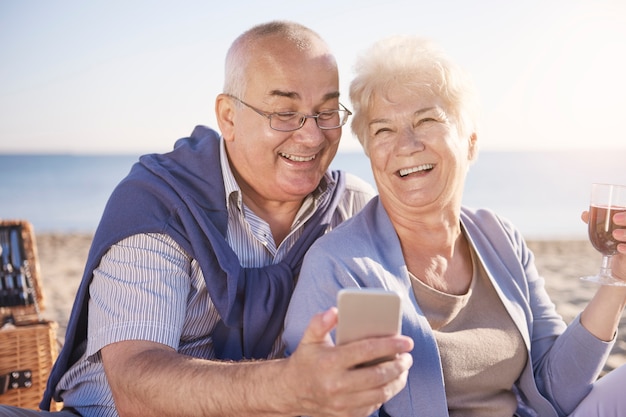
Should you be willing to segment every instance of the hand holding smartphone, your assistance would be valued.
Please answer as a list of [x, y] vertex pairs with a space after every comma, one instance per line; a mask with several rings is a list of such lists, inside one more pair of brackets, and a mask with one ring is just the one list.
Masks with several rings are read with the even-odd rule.
[[[338, 322], [336, 334], [336, 343], [339, 345], [366, 338], [389, 336], [400, 334], [401, 330], [401, 297], [395, 292], [378, 288], [347, 288], [339, 291], [337, 296], [338, 316]], [[377, 360], [360, 366], [366, 366], [375, 364], [393, 358], [381, 358]]]

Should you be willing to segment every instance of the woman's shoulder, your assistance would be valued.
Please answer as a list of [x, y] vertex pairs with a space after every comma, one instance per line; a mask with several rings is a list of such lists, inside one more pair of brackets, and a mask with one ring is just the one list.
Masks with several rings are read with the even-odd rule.
[[494, 248], [501, 253], [505, 252], [505, 248], [511, 248], [512, 252], [516, 254], [516, 257], [522, 257], [526, 252], [525, 240], [522, 234], [511, 221], [488, 208], [482, 208], [476, 209], [463, 206], [461, 210], [461, 222], [473, 242], [481, 248], [483, 247]]
[[[375, 226], [375, 219], [377, 215], [378, 196], [373, 196], [364, 206], [364, 207], [351, 217], [347, 219], [319, 238], [312, 246], [310, 251], [323, 251], [337, 254], [350, 252], [350, 248], [357, 246], [362, 246], [367, 241], [372, 234], [372, 230]], [[358, 242], [358, 245], [354, 244]]]
[[479, 227], [492, 227], [497, 226], [509, 230], [513, 230], [516, 228], [509, 219], [500, 215], [491, 209], [487, 208], [476, 208], [465, 206], [461, 207], [461, 217], [462, 221], [475, 223]]

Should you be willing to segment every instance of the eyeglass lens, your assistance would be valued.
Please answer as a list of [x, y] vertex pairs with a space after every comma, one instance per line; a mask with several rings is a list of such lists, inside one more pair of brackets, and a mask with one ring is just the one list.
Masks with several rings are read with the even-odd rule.
[[331, 129], [338, 128], [344, 125], [347, 120], [349, 113], [347, 110], [335, 110], [322, 112], [314, 116], [295, 112], [275, 113], [270, 115], [270, 125], [273, 129], [287, 131], [296, 130], [302, 127], [306, 121], [307, 118], [314, 118], [319, 128], [324, 129]]

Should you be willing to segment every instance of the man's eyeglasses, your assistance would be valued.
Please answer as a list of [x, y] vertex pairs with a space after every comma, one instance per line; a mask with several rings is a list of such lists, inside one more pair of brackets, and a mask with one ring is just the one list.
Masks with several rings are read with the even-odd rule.
[[346, 107], [339, 103], [341, 109], [324, 111], [318, 113], [314, 115], [308, 115], [298, 112], [283, 112], [267, 113], [262, 111], [234, 96], [227, 95], [245, 105], [258, 114], [269, 119], [270, 127], [275, 130], [285, 132], [294, 131], [303, 127], [307, 118], [314, 118], [318, 127], [323, 130], [327, 130], [340, 128], [347, 122], [348, 118], [352, 114]]

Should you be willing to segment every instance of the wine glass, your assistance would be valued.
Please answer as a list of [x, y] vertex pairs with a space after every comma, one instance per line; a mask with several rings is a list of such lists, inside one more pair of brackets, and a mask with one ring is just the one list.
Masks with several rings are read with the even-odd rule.
[[589, 238], [594, 248], [602, 254], [602, 264], [598, 275], [583, 277], [581, 279], [605, 285], [618, 286], [626, 286], [626, 281], [614, 278], [611, 272], [611, 264], [612, 256], [617, 253], [617, 246], [619, 242], [612, 237], [612, 232], [617, 226], [613, 223], [612, 218], [616, 213], [626, 211], [626, 186], [607, 184], [592, 184], [589, 214], [588, 229]]

